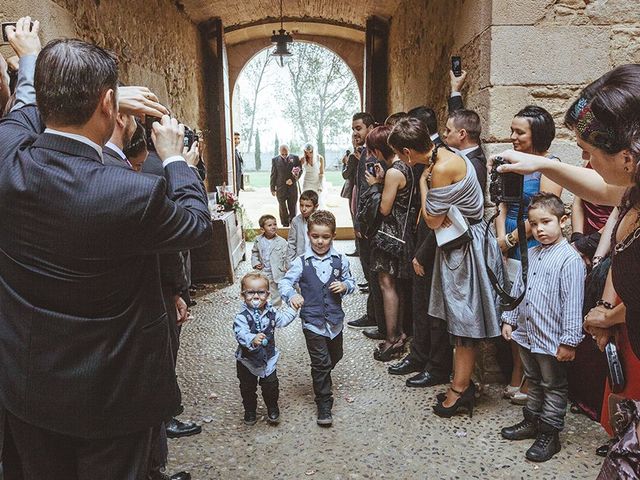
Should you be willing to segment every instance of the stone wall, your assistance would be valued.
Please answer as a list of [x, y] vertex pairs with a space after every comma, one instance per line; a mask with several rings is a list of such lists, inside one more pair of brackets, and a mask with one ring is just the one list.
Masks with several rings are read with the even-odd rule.
[[[147, 86], [157, 93], [162, 102], [168, 105], [178, 118], [191, 126], [204, 127], [204, 109], [203, 105], [204, 87], [202, 79], [200, 45], [198, 29], [185, 14], [177, 9], [174, 2], [167, 0], [138, 0], [130, 2], [110, 0], [14, 0], [10, 2], [0, 2], [0, 21], [12, 21], [24, 15], [29, 15], [41, 21], [43, 42], [62, 37], [77, 37], [90, 41], [114, 51], [118, 56], [120, 63], [120, 75], [122, 82]], [[10, 51], [4, 47], [1, 51], [6, 54]]]

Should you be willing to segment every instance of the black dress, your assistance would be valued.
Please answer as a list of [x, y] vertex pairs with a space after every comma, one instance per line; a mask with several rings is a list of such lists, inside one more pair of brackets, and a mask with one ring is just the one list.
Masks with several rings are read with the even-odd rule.
[[390, 214], [383, 217], [380, 228], [390, 234], [402, 239], [406, 242], [397, 257], [373, 246], [371, 256], [371, 271], [387, 273], [397, 278], [404, 279], [410, 278], [411, 259], [414, 249], [412, 232], [413, 228], [411, 218], [415, 218], [409, 210], [411, 193], [413, 186], [413, 175], [410, 167], [400, 160], [396, 160], [389, 169], [397, 169], [405, 176], [406, 186], [398, 190]]

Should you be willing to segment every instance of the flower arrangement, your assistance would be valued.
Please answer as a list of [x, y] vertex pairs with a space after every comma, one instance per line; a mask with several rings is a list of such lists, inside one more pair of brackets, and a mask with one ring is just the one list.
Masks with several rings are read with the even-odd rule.
[[218, 196], [218, 205], [222, 206], [222, 209], [225, 211], [237, 210], [241, 208], [241, 206], [236, 195], [232, 192], [228, 191], [221, 191]]

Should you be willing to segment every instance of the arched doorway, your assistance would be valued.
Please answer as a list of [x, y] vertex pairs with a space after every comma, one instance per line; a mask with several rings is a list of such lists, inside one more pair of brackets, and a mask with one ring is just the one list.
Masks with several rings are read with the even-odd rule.
[[[242, 69], [237, 79], [233, 93], [232, 108], [234, 131], [242, 134], [239, 149], [243, 156], [246, 188], [239, 196], [250, 221], [256, 228], [260, 216], [268, 212], [278, 217], [278, 202], [271, 194], [269, 182], [272, 158], [277, 155], [279, 144], [288, 144], [291, 154], [302, 156], [304, 145], [309, 143], [314, 146], [314, 152], [325, 158], [325, 172], [320, 205], [336, 214], [339, 227], [352, 227], [347, 200], [339, 196], [344, 181], [341, 175], [342, 159], [347, 149], [351, 149], [351, 115], [361, 109], [361, 98], [356, 77], [344, 60], [330, 49], [313, 42], [296, 42], [292, 47], [293, 57], [283, 69], [270, 56], [271, 47], [263, 49], [253, 56]], [[302, 178], [298, 185], [302, 188]]]

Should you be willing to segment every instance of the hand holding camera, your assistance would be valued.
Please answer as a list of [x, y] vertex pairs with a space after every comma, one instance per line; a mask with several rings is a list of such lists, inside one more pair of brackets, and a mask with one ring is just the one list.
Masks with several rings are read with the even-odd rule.
[[385, 173], [380, 164], [372, 162], [367, 162], [365, 166], [365, 179], [369, 186], [378, 183], [383, 183]]
[[178, 123], [177, 119], [169, 117], [168, 115], [163, 115], [160, 123], [155, 121], [152, 125], [152, 140], [158, 155], [163, 161], [173, 156], [181, 156], [184, 146], [184, 125]]
[[141, 116], [161, 117], [170, 113], [166, 107], [159, 103], [157, 96], [146, 87], [136, 86], [118, 87], [118, 107], [120, 113]]
[[197, 141], [193, 142], [190, 148], [184, 147], [183, 151], [183, 155], [187, 163], [191, 166], [195, 167], [198, 163], [200, 158], [199, 145]]
[[15, 24], [11, 23], [2, 23], [3, 38], [8, 41], [18, 56], [21, 57], [28, 55], [37, 55], [41, 49], [41, 43], [38, 36], [40, 25], [39, 21], [31, 22], [31, 17], [27, 16], [19, 19]]

